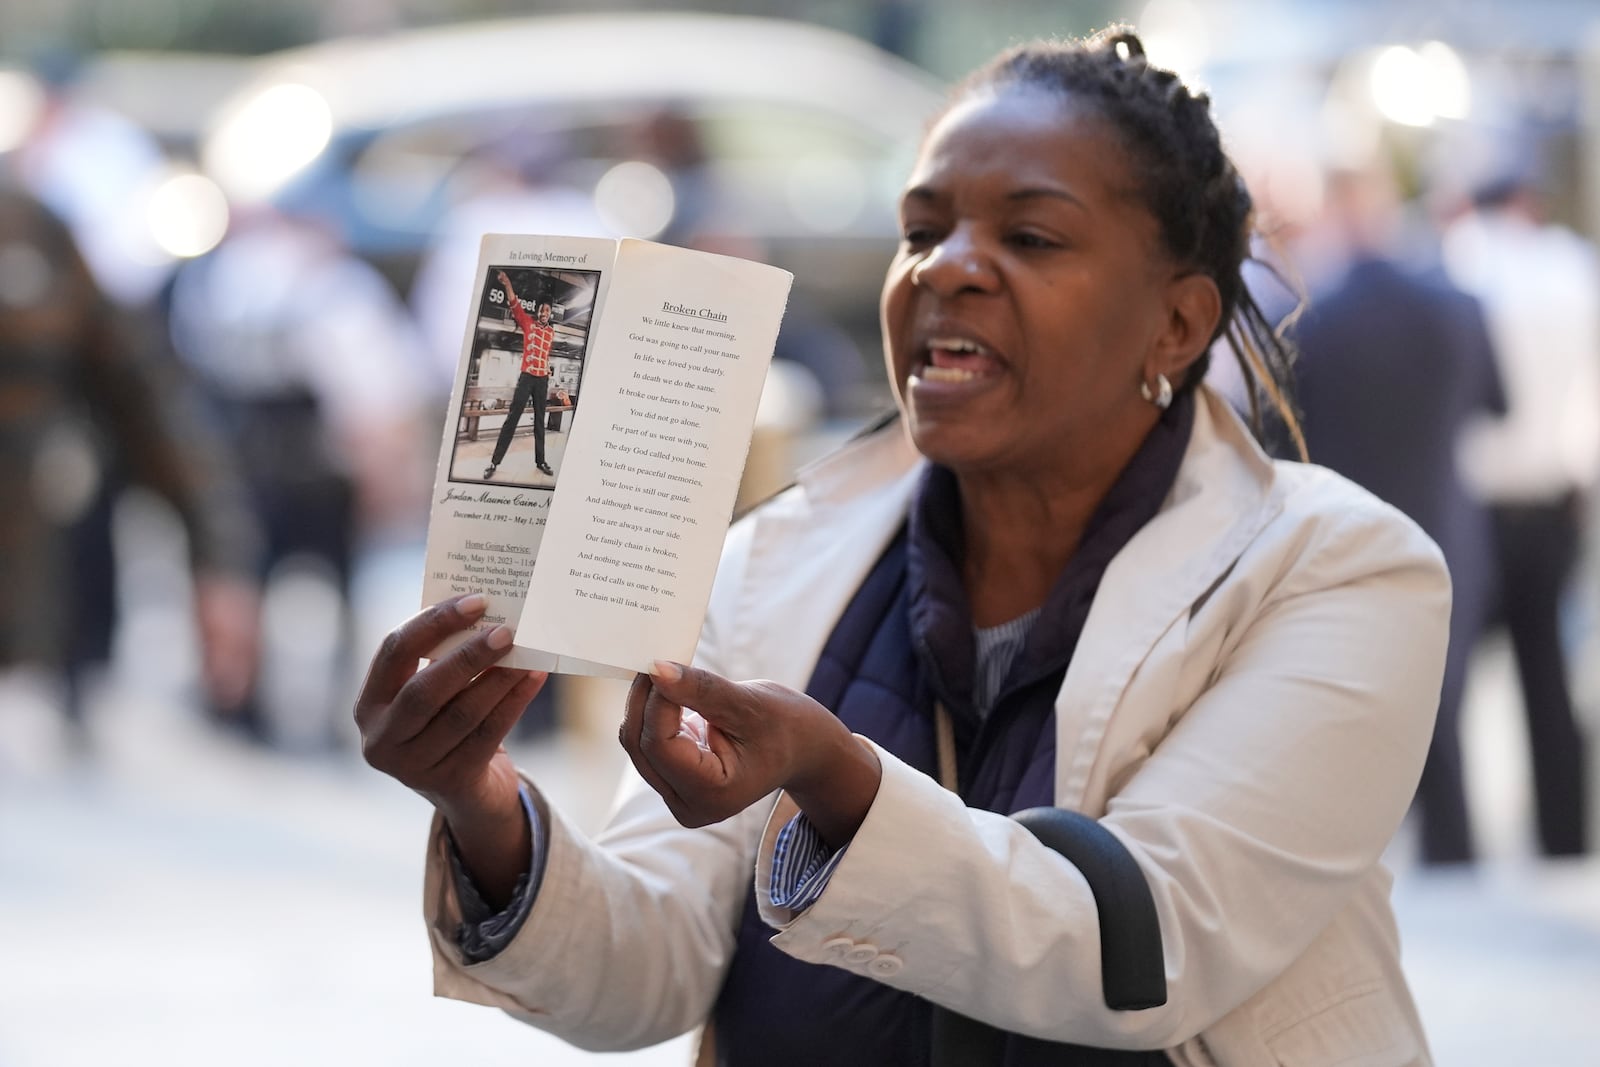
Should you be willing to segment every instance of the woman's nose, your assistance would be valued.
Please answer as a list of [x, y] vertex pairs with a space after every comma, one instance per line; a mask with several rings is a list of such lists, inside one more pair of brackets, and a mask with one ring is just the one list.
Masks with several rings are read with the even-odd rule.
[[970, 236], [960, 233], [952, 233], [931, 249], [911, 271], [911, 280], [914, 285], [926, 288], [940, 296], [951, 296], [963, 291], [989, 291], [996, 284], [993, 264], [980, 246]]

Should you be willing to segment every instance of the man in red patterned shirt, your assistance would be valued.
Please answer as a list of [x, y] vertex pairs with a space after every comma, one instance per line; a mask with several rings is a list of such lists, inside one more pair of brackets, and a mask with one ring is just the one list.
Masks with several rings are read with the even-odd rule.
[[501, 427], [491, 460], [484, 473], [484, 479], [492, 478], [508, 450], [527, 402], [531, 397], [534, 409], [535, 460], [538, 470], [549, 477], [554, 473], [545, 458], [545, 422], [549, 376], [549, 359], [555, 333], [550, 323], [551, 304], [543, 299], [537, 305], [537, 321], [528, 313], [515, 293], [510, 278], [502, 269], [497, 274], [508, 300], [509, 307], [522, 335], [521, 373], [507, 414]]

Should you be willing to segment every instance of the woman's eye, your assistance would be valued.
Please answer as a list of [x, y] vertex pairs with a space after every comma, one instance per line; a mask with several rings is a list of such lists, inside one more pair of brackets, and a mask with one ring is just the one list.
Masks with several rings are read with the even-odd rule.
[[909, 225], [902, 228], [902, 242], [910, 246], [919, 246], [927, 244], [936, 239], [936, 234], [933, 228], [925, 226], [915, 226]]
[[1029, 231], [1020, 231], [1012, 234], [1008, 239], [1011, 244], [1017, 247], [1031, 250], [1040, 249], [1050, 249], [1060, 247], [1060, 242], [1035, 232]]

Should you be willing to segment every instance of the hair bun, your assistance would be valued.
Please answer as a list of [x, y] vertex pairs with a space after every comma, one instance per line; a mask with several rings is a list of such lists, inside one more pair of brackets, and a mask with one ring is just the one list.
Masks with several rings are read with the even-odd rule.
[[1130, 28], [1116, 28], [1103, 38], [1103, 44], [1125, 61], [1137, 58], [1146, 58], [1146, 53], [1140, 37]]

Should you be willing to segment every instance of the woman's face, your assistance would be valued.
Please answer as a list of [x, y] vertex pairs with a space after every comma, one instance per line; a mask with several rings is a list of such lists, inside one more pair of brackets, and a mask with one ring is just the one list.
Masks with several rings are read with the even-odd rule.
[[1041, 90], [1011, 89], [969, 97], [943, 116], [927, 136], [900, 205], [902, 241], [885, 283], [881, 309], [889, 374], [916, 445], [925, 455], [960, 472], [991, 471], [1096, 472], [1100, 462], [1122, 464], [1158, 414], [1138, 390], [1159, 366], [1171, 329], [1171, 281], [1178, 272], [1159, 249], [1157, 222], [1141, 202], [1125, 151], [1109, 125], [1090, 108]]

